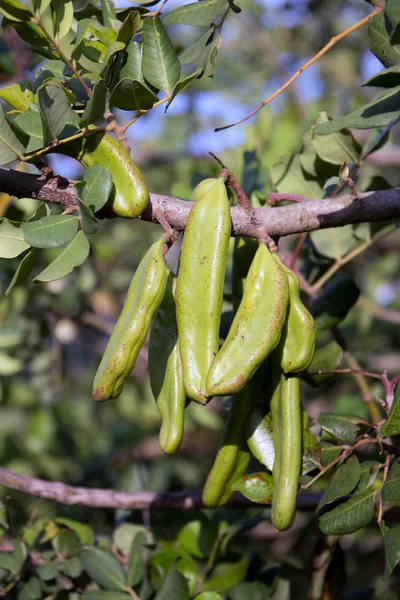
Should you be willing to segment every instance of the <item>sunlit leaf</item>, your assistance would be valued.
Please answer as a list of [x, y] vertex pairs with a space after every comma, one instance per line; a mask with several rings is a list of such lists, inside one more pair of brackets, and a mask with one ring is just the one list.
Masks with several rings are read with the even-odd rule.
[[29, 248], [30, 244], [25, 241], [23, 232], [21, 227], [21, 223], [14, 222], [4, 218], [0, 220], [0, 258], [12, 258], [16, 257]]
[[166, 91], [172, 90], [178, 81], [180, 74], [180, 64], [170, 39], [164, 28], [163, 24], [159, 17], [149, 18], [144, 20], [143, 29], [143, 55], [142, 64], [143, 74], [147, 81], [158, 89]]
[[228, 0], [203, 0], [200, 2], [196, 2], [177, 8], [166, 15], [164, 19], [164, 24], [166, 25], [181, 24], [199, 27], [210, 25], [219, 15], [226, 4]]

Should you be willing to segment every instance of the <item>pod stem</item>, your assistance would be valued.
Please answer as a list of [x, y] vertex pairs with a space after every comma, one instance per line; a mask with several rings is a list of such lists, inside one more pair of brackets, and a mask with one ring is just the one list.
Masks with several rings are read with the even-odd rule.
[[253, 210], [253, 207], [248, 197], [237, 179], [233, 174], [229, 168], [224, 164], [220, 158], [216, 156], [213, 152], [209, 151], [209, 155], [214, 158], [221, 167], [222, 171], [219, 177], [225, 177], [227, 183], [235, 192], [238, 199], [238, 205], [243, 211], [249, 212]]

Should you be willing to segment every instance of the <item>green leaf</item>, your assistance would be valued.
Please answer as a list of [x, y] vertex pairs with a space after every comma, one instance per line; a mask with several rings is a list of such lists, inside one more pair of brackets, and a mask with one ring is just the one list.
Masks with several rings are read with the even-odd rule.
[[21, 223], [14, 222], [2, 217], [0, 220], [0, 258], [15, 258], [30, 247], [30, 246], [24, 239]]
[[319, 527], [323, 534], [330, 535], [342, 535], [352, 533], [369, 524], [372, 520], [374, 516], [374, 511], [375, 497], [377, 492], [370, 488], [360, 493], [353, 496], [347, 501], [330, 511], [323, 514], [319, 520]]
[[155, 600], [189, 600], [189, 592], [187, 583], [185, 577], [173, 567], [169, 571], [162, 585], [154, 599]]
[[261, 410], [256, 407], [251, 413], [248, 420], [246, 428], [247, 442], [249, 449], [254, 457], [270, 471], [272, 472], [275, 454], [273, 439], [273, 428], [271, 415], [269, 412], [266, 416]]
[[89, 100], [81, 117], [79, 123], [79, 127], [83, 128], [101, 118], [105, 112], [107, 107], [107, 85], [104, 79], [99, 79], [94, 86], [92, 95]]
[[14, 553], [10, 553], [0, 552], [0, 569], [4, 569], [5, 570], [10, 571], [11, 574], [15, 575], [19, 572], [16, 566], [16, 560], [15, 555]]
[[364, 86], [372, 86], [387, 88], [392, 88], [400, 85], [400, 64], [397, 64], [374, 75], [361, 84]]
[[158, 89], [166, 91], [171, 91], [179, 80], [180, 74], [180, 64], [170, 39], [159, 17], [145, 19], [143, 26], [143, 53], [142, 66], [143, 74], [147, 81]]
[[42, 218], [50, 215], [50, 209], [48, 204], [44, 202], [40, 202], [37, 206], [33, 214], [29, 217], [28, 222], [35, 221]]
[[219, 594], [215, 592], [203, 592], [195, 596], [196, 597], [192, 600], [223, 600], [223, 597]]
[[24, 81], [0, 88], [0, 98], [4, 100], [11, 106], [15, 109], [19, 111], [27, 111], [33, 102], [33, 94], [30, 82], [26, 80]]
[[[337, 132], [327, 136], [322, 136], [314, 134], [312, 137], [312, 142], [320, 159], [328, 163], [336, 165], [340, 165], [345, 162], [356, 163], [361, 155], [362, 149], [361, 145], [356, 141], [350, 131], [346, 129], [341, 132]], [[331, 120], [325, 111], [321, 111], [315, 121], [315, 125], [322, 123], [327, 123]]]
[[315, 126], [315, 132], [319, 135], [325, 135], [334, 133], [348, 127], [359, 129], [368, 129], [386, 126], [398, 117], [400, 113], [399, 105], [400, 99], [400, 86], [382, 91], [377, 94], [374, 99], [353, 112], [340, 118]]
[[109, 0], [101, 0], [101, 10], [102, 14], [103, 22], [105, 26], [110, 27], [111, 25], [111, 21], [116, 18], [116, 12], [115, 7], [113, 2]]
[[140, 81], [124, 78], [119, 81], [114, 88], [111, 95], [111, 103], [118, 108], [131, 111], [134, 110], [150, 110], [158, 99], [156, 95], [152, 91], [148, 89], [146, 85]]
[[321, 462], [322, 466], [327, 466], [331, 462], [337, 458], [340, 454], [342, 450], [335, 445], [331, 443], [329, 443], [322, 439], [320, 446], [321, 446]]
[[34, 278], [33, 283], [53, 281], [61, 278], [69, 274], [75, 267], [79, 266], [85, 261], [89, 254], [90, 246], [86, 237], [82, 231], [81, 230], [61, 252], [53, 262], [38, 275]]
[[195, 71], [195, 72], [180, 80], [176, 85], [166, 105], [165, 113], [172, 102], [180, 92], [188, 86], [192, 81], [201, 77], [203, 72], [204, 71], [200, 68]]
[[343, 355], [343, 350], [336, 341], [331, 341], [331, 342], [315, 351], [314, 357], [312, 362], [308, 369], [306, 374], [303, 374], [303, 378], [307, 383], [313, 387], [317, 387], [327, 378], [332, 376], [328, 374], [314, 375], [310, 375], [310, 373], [320, 371], [326, 371], [336, 369], [340, 363]]
[[18, 0], [2, 0], [0, 4], [0, 13], [2, 14], [12, 21], [29, 21], [33, 15], [23, 3]]
[[357, 301], [360, 295], [360, 291], [352, 276], [348, 275], [338, 275], [330, 279], [316, 299], [311, 304], [309, 309], [315, 320], [317, 330], [321, 331], [329, 329], [338, 325], [345, 319], [348, 313]]
[[82, 523], [78, 521], [63, 517], [55, 517], [55, 522], [61, 525], [64, 525], [76, 533], [79, 539], [82, 544], [93, 545], [94, 543], [94, 535], [93, 531], [91, 527], [85, 523]]
[[38, 248], [47, 248], [56, 247], [70, 241], [75, 235], [78, 229], [78, 218], [72, 215], [51, 215], [34, 221], [23, 223], [22, 228], [23, 235], [26, 243]]
[[367, 489], [372, 485], [376, 478], [379, 473], [382, 464], [377, 461], [365, 461], [361, 463], [361, 473], [360, 480], [357, 486], [356, 491], [358, 493], [363, 491]]
[[213, 77], [216, 69], [218, 53], [221, 46], [222, 38], [222, 34], [219, 34], [215, 40], [211, 43], [207, 49], [207, 53], [206, 58], [204, 62], [204, 77]]
[[400, 63], [400, 45], [391, 43], [391, 34], [393, 29], [385, 13], [382, 13], [375, 15], [369, 20], [368, 27], [368, 37], [369, 47], [371, 51], [382, 63], [386, 67], [390, 67], [396, 64]]
[[399, 4], [397, 0], [386, 0], [385, 9], [385, 13], [392, 27], [391, 38], [392, 42], [395, 36], [396, 37], [397, 30], [400, 24], [400, 8]]
[[106, 203], [110, 195], [113, 188], [113, 183], [111, 174], [108, 168], [101, 165], [92, 165], [85, 170], [84, 178], [82, 182], [78, 182], [75, 187], [78, 191], [79, 196], [88, 206], [92, 212], [96, 212], [102, 208]]
[[41, 116], [38, 110], [29, 109], [29, 110], [17, 116], [14, 121], [15, 125], [16, 125], [29, 136], [29, 140], [25, 148], [24, 152], [29, 154], [44, 147], [43, 125]]
[[31, 576], [27, 582], [22, 584], [19, 589], [18, 596], [18, 600], [41, 600], [43, 596], [43, 592], [41, 583], [39, 578], [35, 576]]
[[400, 462], [395, 462], [391, 467], [387, 479], [382, 488], [382, 500], [385, 507], [396, 507], [400, 506]]
[[87, 547], [79, 555], [85, 570], [94, 581], [106, 589], [115, 591], [124, 590], [126, 583], [124, 571], [120, 562], [115, 556], [108, 552], [92, 547]]
[[107, 591], [102, 591], [85, 591], [82, 596], [82, 600], [131, 600], [131, 596], [127, 593], [112, 591], [113, 592]]
[[356, 438], [366, 433], [371, 429], [371, 425], [357, 415], [341, 414], [323, 412], [318, 415], [317, 421], [323, 429], [339, 440], [345, 442], [352, 442]]
[[77, 30], [75, 41], [71, 54], [73, 58], [78, 57], [81, 53], [77, 51], [80, 50], [80, 46], [88, 32], [88, 28], [91, 23], [91, 19], [86, 18], [78, 21]]
[[17, 286], [23, 283], [27, 278], [31, 272], [34, 266], [35, 262], [35, 250], [32, 249], [24, 256], [19, 265], [5, 293], [7, 295], [9, 295], [12, 289]]
[[122, 50], [124, 50], [126, 45], [122, 42], [121, 42], [116, 41], [111, 43], [109, 47], [108, 47], [103, 59], [102, 64], [102, 68], [101, 72], [104, 73], [105, 70], [114, 55]]
[[146, 533], [143, 531], [138, 531], [135, 536], [132, 542], [129, 555], [128, 564], [128, 571], [127, 582], [130, 587], [134, 587], [144, 578], [145, 572], [141, 557], [140, 551], [143, 544], [145, 544], [147, 540]]
[[51, 0], [51, 6], [53, 10], [55, 25], [55, 36], [60, 40], [66, 36], [69, 32], [73, 21], [74, 15], [74, 8], [72, 0]]
[[217, 533], [216, 525], [207, 519], [190, 521], [181, 528], [177, 537], [177, 541], [184, 551], [197, 558], [203, 558], [209, 556], [216, 539]]
[[313, 176], [303, 170], [299, 154], [291, 154], [281, 158], [278, 163], [273, 166], [271, 170], [271, 179], [277, 191], [285, 193], [291, 193], [298, 194], [309, 199], [319, 199], [324, 196], [324, 192], [321, 186]]
[[6, 164], [14, 160], [23, 154], [24, 150], [24, 145], [21, 141], [25, 136], [27, 144], [28, 140], [28, 135], [17, 137], [18, 130], [14, 129], [5, 116], [3, 106], [0, 106], [0, 165]]
[[117, 40], [127, 44], [130, 42], [136, 33], [140, 29], [141, 23], [141, 16], [139, 10], [132, 10], [125, 19], [118, 33]]
[[66, 560], [63, 564], [62, 568], [62, 572], [69, 577], [74, 579], [80, 576], [82, 572], [83, 568], [82, 564], [80, 560], [76, 555]]
[[55, 560], [39, 566], [37, 569], [37, 573], [42, 581], [49, 581], [57, 578], [63, 567], [63, 562], [60, 560]]
[[383, 578], [384, 580], [388, 580], [391, 576], [394, 569], [396, 565], [400, 559], [400, 525], [396, 525], [395, 527], [391, 528], [384, 526], [381, 529], [382, 534], [384, 543], [385, 551], [385, 568]]
[[260, 581], [253, 581], [251, 582], [242, 582], [238, 584], [232, 588], [228, 590], [228, 596], [230, 600], [241, 600], [245, 599], [254, 600], [265, 600], [270, 597], [270, 590], [266, 584]]
[[215, 591], [217, 592], [226, 590], [230, 587], [237, 584], [245, 579], [247, 573], [249, 562], [249, 557], [244, 554], [237, 562], [231, 563], [218, 563], [214, 569], [211, 575], [202, 586], [202, 591]]
[[200, 60], [203, 54], [205, 48], [207, 44], [211, 42], [215, 31], [215, 27], [213, 24], [210, 29], [203, 35], [191, 46], [184, 51], [179, 55], [179, 60], [182, 66], [183, 65], [196, 63], [199, 59]]
[[259, 473], [255, 473], [241, 477], [242, 478], [231, 486], [233, 490], [241, 492], [245, 497], [254, 502], [270, 504], [272, 499], [273, 491], [273, 485], [272, 476], [264, 471]]
[[347, 254], [351, 250], [357, 246], [359, 242], [354, 234], [354, 230], [352, 225], [344, 225], [343, 227], [337, 228], [330, 228], [312, 231], [310, 235], [311, 240], [319, 254], [320, 254], [329, 258], [338, 260]]
[[132, 41], [128, 46], [125, 53], [125, 61], [120, 71], [119, 77], [122, 79], [128, 78], [134, 80], [144, 83], [142, 72], [142, 51], [143, 47], [142, 44], [135, 41]]
[[86, 234], [94, 234], [97, 230], [99, 221], [94, 215], [90, 208], [79, 198], [77, 198], [78, 202], [80, 217], [81, 215], [82, 231]]
[[210, 25], [219, 15], [227, 3], [227, 0], [203, 0], [176, 9], [167, 14], [164, 19], [164, 24], [167, 25], [181, 24], [199, 27]]
[[57, 139], [69, 121], [75, 117], [71, 116], [76, 114], [72, 109], [63, 88], [61, 84], [51, 83], [47, 82], [38, 89], [38, 99], [40, 111], [42, 118], [45, 145], [46, 145]]
[[389, 437], [400, 434], [400, 381], [396, 386], [394, 394], [394, 399], [391, 407], [386, 421], [381, 427], [379, 433], [379, 437], [384, 438]]
[[338, 498], [351, 493], [355, 488], [359, 482], [361, 474], [361, 468], [357, 457], [353, 455], [344, 463], [336, 469], [330, 479], [328, 487], [325, 492], [318, 505], [316, 511], [318, 512], [326, 505], [334, 501]]

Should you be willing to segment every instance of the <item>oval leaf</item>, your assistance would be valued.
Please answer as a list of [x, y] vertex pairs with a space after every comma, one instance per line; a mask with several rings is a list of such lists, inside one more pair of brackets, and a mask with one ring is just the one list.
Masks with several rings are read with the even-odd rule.
[[23, 224], [11, 221], [5, 218], [0, 220], [0, 258], [12, 258], [16, 257], [29, 248], [31, 246], [24, 239], [23, 231], [21, 226]]
[[124, 571], [121, 564], [115, 556], [108, 552], [92, 547], [87, 547], [79, 555], [82, 561], [85, 570], [94, 581], [106, 589], [118, 591], [124, 590], [126, 583]]
[[37, 220], [22, 224], [23, 235], [26, 243], [38, 248], [48, 248], [60, 246], [70, 241], [74, 236], [78, 229], [78, 218], [72, 215], [51, 215]]
[[356, 494], [346, 502], [321, 516], [319, 522], [320, 530], [327, 535], [339, 535], [352, 533], [367, 525], [372, 521], [374, 514], [374, 508], [376, 491], [369, 489], [359, 494]]
[[189, 4], [171, 11], [164, 19], [164, 24], [166, 25], [181, 24], [200, 27], [210, 25], [219, 15], [227, 3], [228, 0], [202, 0], [202, 1]]
[[147, 81], [158, 89], [165, 91], [171, 91], [179, 80], [180, 74], [180, 64], [170, 39], [159, 17], [145, 19], [143, 26], [143, 57], [142, 66], [143, 74]]
[[42, 271], [34, 280], [34, 283], [51, 281], [59, 279], [69, 274], [75, 267], [79, 266], [85, 261], [88, 256], [90, 248], [89, 242], [83, 232], [80, 230], [68, 245], [47, 268]]
[[233, 490], [241, 492], [245, 497], [254, 502], [270, 504], [272, 500], [273, 490], [273, 483], [272, 476], [264, 472], [256, 473], [242, 477], [239, 481], [232, 485]]
[[328, 487], [320, 501], [317, 507], [317, 512], [320, 511], [323, 506], [332, 502], [338, 498], [346, 495], [352, 492], [360, 480], [361, 470], [360, 464], [357, 457], [353, 455], [343, 464], [337, 468], [330, 479]]

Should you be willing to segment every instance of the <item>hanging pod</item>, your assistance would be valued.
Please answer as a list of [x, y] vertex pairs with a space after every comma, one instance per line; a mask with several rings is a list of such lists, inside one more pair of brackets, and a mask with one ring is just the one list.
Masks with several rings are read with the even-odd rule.
[[288, 268], [282, 264], [277, 254], [275, 257], [287, 274], [289, 287], [289, 303], [286, 322], [284, 326], [279, 344], [274, 352], [280, 362], [282, 369], [286, 372], [298, 372], [307, 370], [313, 360], [316, 340], [316, 330], [313, 317], [301, 301], [300, 292], [300, 285], [298, 277]]
[[154, 315], [150, 331], [149, 350], [149, 368], [150, 384], [157, 406], [162, 418], [162, 423], [159, 438], [160, 447], [166, 454], [172, 454], [178, 451], [183, 438], [185, 409], [187, 403], [187, 399], [183, 383], [183, 373], [178, 341], [178, 336], [176, 320], [175, 292], [177, 279], [172, 272], [169, 272], [164, 298], [161, 304]]
[[[138, 167], [117, 139], [103, 131], [52, 148], [50, 152], [57, 152], [75, 158], [86, 168], [98, 164], [108, 168], [111, 174], [114, 186], [111, 196], [108, 202], [115, 214], [124, 218], [135, 218], [142, 214], [149, 201], [149, 193], [142, 174]], [[93, 124], [89, 130], [94, 128]]]
[[231, 227], [230, 206], [225, 184], [225, 179], [220, 177], [211, 182], [206, 180], [198, 185], [191, 198], [195, 203], [189, 215], [183, 239], [176, 293], [176, 307], [179, 344], [183, 368], [183, 376], [186, 393], [191, 399], [203, 404], [209, 400], [205, 393], [205, 382], [210, 365], [218, 351], [220, 317], [222, 308], [224, 280], [229, 246]]
[[119, 396], [122, 391], [124, 382], [133, 369], [136, 359], [149, 331], [152, 317], [164, 297], [168, 271], [163, 256], [163, 250], [166, 240], [162, 238], [152, 245], [140, 263], [131, 282], [123, 309], [109, 340], [94, 380], [92, 394], [95, 400], [102, 401]]
[[265, 243], [260, 243], [249, 270], [244, 290], [243, 297], [224, 344], [214, 360], [208, 373], [206, 386], [207, 396], [220, 395], [226, 395], [236, 393], [242, 389], [260, 365], [274, 349], [279, 342], [286, 317], [289, 297], [289, 290], [287, 276], [283, 268], [273, 257]]

